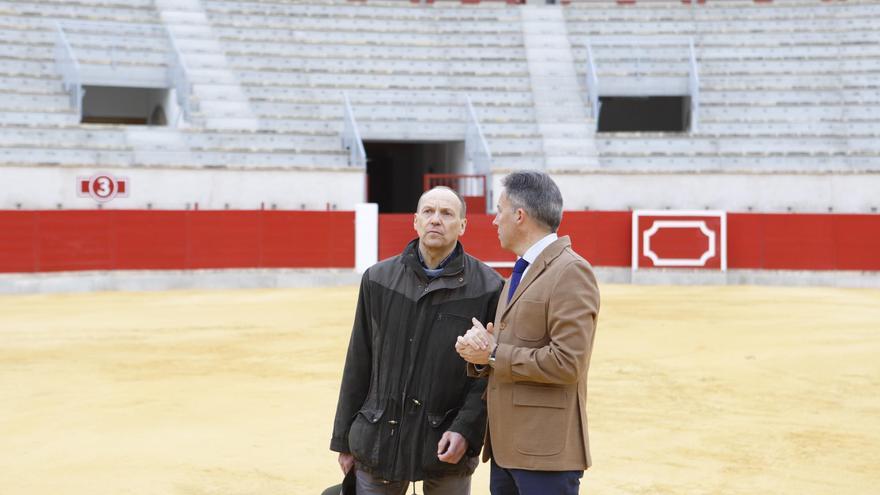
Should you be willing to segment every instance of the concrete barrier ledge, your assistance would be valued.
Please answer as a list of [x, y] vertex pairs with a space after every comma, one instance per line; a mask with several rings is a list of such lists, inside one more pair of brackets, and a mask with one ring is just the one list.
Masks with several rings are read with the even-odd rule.
[[[226, 289], [324, 287], [359, 284], [361, 275], [350, 269], [213, 269], [209, 270], [127, 270], [0, 274], [0, 294], [64, 293], [110, 291], [152, 291], [186, 289]], [[861, 288], [880, 288], [880, 271], [806, 271], [784, 270], [730, 270], [726, 272], [686, 269], [641, 269], [635, 272], [623, 267], [596, 267], [595, 272], [600, 283], [609, 283], [651, 285], [746, 285], [815, 286]]]
[[184, 289], [282, 288], [353, 285], [359, 284], [361, 275], [351, 269], [204, 269], [200, 270], [133, 270], [0, 274], [0, 294], [57, 293], [107, 291], [150, 291]]

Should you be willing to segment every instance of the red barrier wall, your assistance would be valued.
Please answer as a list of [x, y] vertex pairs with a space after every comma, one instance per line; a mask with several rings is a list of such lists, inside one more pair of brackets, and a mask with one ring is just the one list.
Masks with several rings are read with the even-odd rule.
[[[823, 270], [880, 270], [880, 215], [836, 214], [750, 214], [732, 213], [727, 215], [728, 231], [728, 267], [734, 269]], [[621, 212], [566, 211], [559, 231], [560, 235], [571, 235], [574, 249], [596, 266], [627, 267], [631, 265], [632, 233], [631, 228], [632, 212]], [[485, 261], [512, 261], [514, 256], [500, 248], [491, 215], [468, 215], [468, 226], [462, 242], [468, 252]], [[415, 237], [411, 214], [396, 215], [379, 215], [379, 257], [383, 259], [399, 253], [407, 242]]]
[[[40, 272], [70, 270], [316, 267], [354, 267], [354, 212], [250, 211], [68, 210], [62, 211], [0, 211], [0, 272]], [[735, 214], [728, 214], [728, 267], [734, 269], [850, 270], [880, 270], [880, 215], [820, 214]], [[574, 248], [596, 266], [629, 267], [631, 259], [631, 212], [566, 212], [559, 234], [572, 236]], [[492, 215], [468, 215], [468, 226], [462, 242], [468, 252], [485, 261], [513, 261], [514, 256], [499, 247]], [[414, 236], [411, 214], [379, 216], [379, 259], [397, 255]]]
[[838, 214], [741, 214], [728, 214], [728, 264], [729, 268], [812, 270], [880, 270], [880, 215]]
[[562, 222], [559, 229], [559, 235], [569, 235], [572, 240], [573, 249], [593, 264], [597, 266], [626, 267], [631, 266], [631, 212], [605, 212], [573, 211], [564, 213]]
[[62, 211], [0, 211], [0, 272], [36, 272], [76, 270], [152, 269], [323, 267], [348, 268], [354, 266], [354, 212], [230, 211], [66, 210]]

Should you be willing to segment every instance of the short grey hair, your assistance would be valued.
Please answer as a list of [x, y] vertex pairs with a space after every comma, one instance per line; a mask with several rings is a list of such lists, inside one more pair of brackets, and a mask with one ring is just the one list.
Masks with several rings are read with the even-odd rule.
[[522, 208], [530, 216], [540, 223], [549, 228], [551, 232], [556, 232], [562, 220], [563, 208], [563, 202], [561, 194], [557, 186], [550, 176], [543, 172], [532, 170], [525, 170], [511, 173], [502, 179], [502, 184], [509, 200], [515, 208]]

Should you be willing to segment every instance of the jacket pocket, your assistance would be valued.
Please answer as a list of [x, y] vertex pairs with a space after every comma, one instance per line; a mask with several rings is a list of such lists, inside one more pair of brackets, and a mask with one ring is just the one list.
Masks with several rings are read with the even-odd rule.
[[546, 327], [547, 323], [545, 302], [521, 299], [516, 302], [515, 317], [509, 320], [515, 335], [521, 340], [531, 342], [537, 342], [547, 338], [547, 332]]
[[450, 313], [441, 313], [443, 312], [437, 314], [437, 326], [457, 336], [465, 334], [472, 326], [471, 318]]
[[559, 454], [565, 447], [569, 426], [567, 419], [567, 392], [562, 388], [553, 386], [517, 383], [513, 385], [513, 410], [510, 424], [514, 424], [520, 433], [515, 436], [515, 444], [517, 451], [525, 455], [546, 456]]
[[426, 342], [422, 345], [422, 349], [430, 349], [431, 356], [423, 362], [424, 371], [435, 383], [444, 385], [434, 387], [432, 398], [432, 402], [445, 405], [454, 405], [467, 385], [467, 364], [458, 354], [455, 349], [457, 338], [465, 334], [472, 326], [470, 318], [454, 314], [441, 312], [435, 318]]
[[[422, 456], [422, 468], [428, 472], [437, 472], [455, 470], [457, 465], [450, 464], [439, 460], [437, 453], [437, 448], [442, 435], [448, 430], [457, 414], [459, 409], [455, 408], [442, 413], [427, 413], [426, 418], [427, 428], [425, 428], [425, 439]], [[459, 464], [467, 458], [465, 454]]]
[[384, 414], [384, 409], [363, 408], [356, 415], [349, 432], [349, 447], [353, 456], [364, 464], [373, 467], [377, 466], [379, 462], [382, 440], [381, 436], [382, 424], [380, 421]]

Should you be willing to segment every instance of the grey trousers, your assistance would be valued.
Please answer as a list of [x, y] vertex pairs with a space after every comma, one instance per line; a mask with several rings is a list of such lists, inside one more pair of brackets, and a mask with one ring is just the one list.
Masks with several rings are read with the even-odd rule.
[[[356, 474], [357, 480], [357, 495], [406, 495], [411, 482], [404, 481], [390, 482], [376, 478], [366, 472], [358, 470]], [[470, 495], [471, 476], [443, 476], [445, 477], [425, 479], [423, 483], [424, 495]]]

